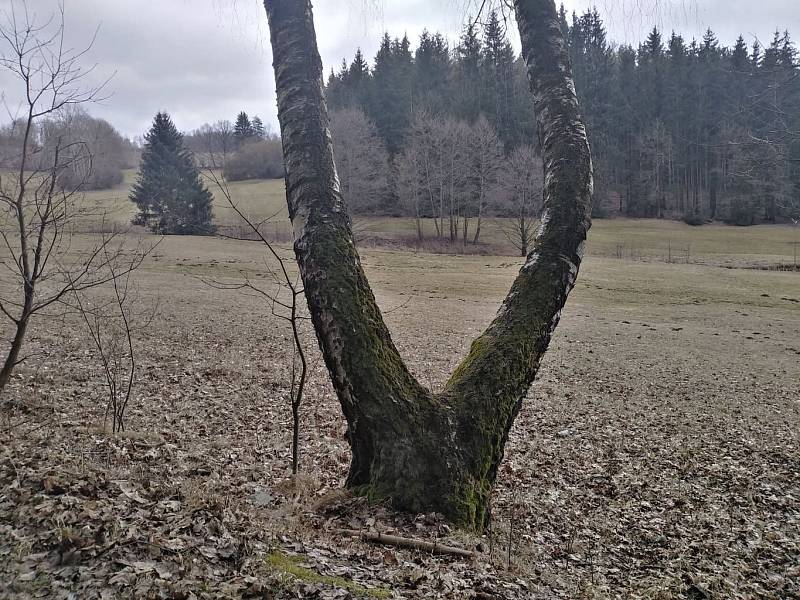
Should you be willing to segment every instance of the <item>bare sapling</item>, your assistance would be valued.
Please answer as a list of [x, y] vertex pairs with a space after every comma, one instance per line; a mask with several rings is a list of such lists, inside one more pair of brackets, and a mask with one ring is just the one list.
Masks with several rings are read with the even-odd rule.
[[[137, 366], [134, 335], [149, 328], [156, 314], [158, 303], [139, 309], [140, 299], [137, 287], [131, 276], [137, 267], [139, 252], [129, 253], [129, 264], [121, 263], [118, 255], [113, 261], [109, 255], [106, 264], [111, 295], [111, 300], [93, 302], [86, 294], [73, 289], [74, 306], [86, 327], [87, 333], [97, 354], [97, 358], [101, 366], [107, 398], [103, 424], [105, 430], [110, 417], [112, 434], [125, 431], [125, 416], [134, 388]], [[107, 246], [103, 251], [110, 255], [111, 251]]]
[[[308, 360], [302, 338], [302, 322], [310, 318], [304, 314], [304, 304], [302, 300], [304, 293], [299, 276], [291, 274], [288, 266], [292, 259], [282, 256], [276, 247], [265, 235], [264, 225], [273, 219], [277, 215], [271, 215], [260, 221], [252, 220], [236, 203], [225, 178], [219, 174], [219, 170], [214, 167], [204, 170], [204, 176], [213, 183], [255, 238], [265, 246], [268, 254], [277, 266], [273, 266], [268, 259], [264, 261], [265, 268], [274, 286], [271, 290], [254, 283], [246, 276], [244, 281], [229, 283], [215, 280], [205, 282], [218, 289], [250, 291], [267, 301], [273, 316], [288, 323], [291, 331], [292, 345], [292, 358], [290, 370], [290, 403], [292, 418], [292, 473], [295, 477], [300, 471], [300, 411], [304, 397], [305, 386], [308, 374]], [[247, 239], [254, 239], [251, 235]]]

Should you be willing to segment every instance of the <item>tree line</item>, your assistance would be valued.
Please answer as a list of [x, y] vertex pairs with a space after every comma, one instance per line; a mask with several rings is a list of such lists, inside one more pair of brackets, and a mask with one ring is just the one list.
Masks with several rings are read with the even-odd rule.
[[0, 168], [7, 170], [17, 169], [23, 162], [22, 151], [24, 147], [26, 167], [31, 169], [54, 164], [53, 154], [58, 150], [61, 155], [56, 162], [59, 166], [56, 179], [57, 186], [62, 189], [98, 190], [111, 188], [123, 182], [123, 170], [135, 167], [139, 151], [135, 143], [125, 138], [107, 121], [93, 117], [80, 105], [68, 105], [31, 124], [28, 142], [22, 143], [29, 123], [23, 118], [15, 119], [0, 127]]
[[[749, 46], [741, 35], [732, 48], [724, 46], [710, 29], [701, 40], [688, 40], [674, 31], [667, 39], [656, 27], [638, 47], [612, 44], [597, 9], [569, 17], [562, 6], [559, 16], [570, 53], [577, 88], [595, 157], [595, 216], [619, 214], [634, 217], [682, 218], [696, 225], [710, 219], [744, 225], [800, 217], [800, 84], [796, 48], [788, 32], [776, 32], [767, 45], [757, 41]], [[520, 202], [512, 191], [521, 184], [510, 179], [510, 153], [531, 143], [535, 156], [539, 151], [524, 65], [509, 43], [504, 22], [497, 13], [489, 13], [484, 22], [468, 24], [454, 48], [440, 33], [423, 32], [414, 51], [408, 38], [393, 39], [386, 33], [370, 67], [360, 50], [327, 78], [326, 94], [332, 113], [334, 143], [346, 196], [355, 211], [375, 211], [436, 218], [436, 234], [452, 236], [450, 223], [441, 230], [441, 221], [472, 220], [477, 230], [480, 214], [517, 214]], [[453, 185], [431, 154], [442, 151], [442, 143], [463, 154], [469, 154], [469, 135], [448, 143], [431, 137], [431, 125], [492, 131], [499, 145], [499, 165], [493, 166], [488, 181], [473, 172], [470, 177], [488, 184], [485, 197], [472, 186]], [[370, 145], [368, 165], [348, 164], [359, 151], [353, 145]], [[369, 182], [348, 182], [348, 172], [364, 177], [359, 171], [373, 174]], [[359, 128], [337, 126], [337, 120], [349, 123], [358, 118]], [[432, 207], [432, 188], [438, 188], [436, 204]], [[461, 212], [443, 208], [461, 203]], [[449, 198], [450, 191], [461, 199], [457, 202]], [[417, 187], [422, 190], [421, 200], [415, 196]], [[461, 168], [464, 161], [450, 159]]]
[[349, 67], [344, 61], [339, 72], [329, 75], [326, 92], [331, 111], [331, 130], [343, 195], [354, 214], [381, 214], [413, 216], [418, 240], [430, 237], [464, 243], [479, 243], [483, 219], [488, 215], [514, 216], [516, 222], [510, 229], [514, 244], [523, 251], [530, 245], [532, 231], [530, 225], [541, 203], [541, 161], [531, 143], [536, 128], [522, 63], [516, 58], [499, 14], [493, 11], [480, 29], [476, 23], [468, 26], [458, 47], [452, 51], [442, 35], [424, 32], [414, 52], [407, 37], [393, 40], [385, 34], [371, 69], [359, 50]]

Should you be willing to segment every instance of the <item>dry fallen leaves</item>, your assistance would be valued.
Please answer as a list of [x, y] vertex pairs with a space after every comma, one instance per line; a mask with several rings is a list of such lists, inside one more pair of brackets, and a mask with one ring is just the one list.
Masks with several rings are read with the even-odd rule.
[[[795, 335], [796, 326], [787, 315], [750, 307], [746, 316], [718, 304], [681, 314], [679, 331], [673, 306], [570, 306], [531, 396], [512, 431], [493, 502], [493, 531], [477, 537], [451, 530], [437, 515], [401, 515], [338, 492], [349, 462], [342, 418], [321, 363], [316, 356], [304, 414], [301, 479], [289, 485], [286, 333], [268, 319], [258, 303], [209, 290], [192, 281], [181, 281], [145, 343], [141, 378], [129, 417], [130, 433], [112, 437], [100, 429], [103, 409], [95, 362], [72, 325], [51, 330], [45, 322], [31, 340], [32, 349], [52, 349], [47, 369], [22, 368], [12, 387], [0, 444], [0, 582], [2, 597], [153, 598], [297, 597], [348, 598], [379, 589], [401, 597], [436, 598], [711, 598], [800, 597], [800, 379], [796, 363], [782, 357], [776, 346]], [[492, 315], [494, 296], [443, 299], [427, 263], [414, 273], [416, 291], [411, 308], [389, 315], [397, 342], [423, 380], [439, 386], [474, 334]], [[342, 529], [371, 530], [481, 550], [483, 559], [471, 562], [367, 544], [335, 533]], [[391, 257], [377, 252], [372, 268], [389, 280], [378, 286], [388, 307], [400, 304], [407, 288], [393, 288]], [[770, 331], [762, 354], [730, 353], [744, 331]], [[278, 555], [323, 579], [295, 578], [269, 562]], [[476, 274], [476, 289], [496, 275], [494, 267]], [[508, 530], [515, 521], [511, 569], [507, 567]], [[151, 282], [155, 290], [169, 285], [173, 273]], [[500, 290], [514, 269], [502, 267]]]

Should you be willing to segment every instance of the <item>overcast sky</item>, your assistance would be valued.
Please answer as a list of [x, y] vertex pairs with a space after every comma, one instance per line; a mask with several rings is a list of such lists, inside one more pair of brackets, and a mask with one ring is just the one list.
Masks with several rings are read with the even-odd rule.
[[[159, 109], [169, 111], [180, 130], [191, 130], [207, 122], [234, 118], [240, 109], [257, 115], [277, 129], [275, 102], [267, 24], [262, 2], [256, 0], [65, 0], [67, 38], [73, 48], [88, 42], [99, 25], [98, 36], [85, 63], [97, 65], [94, 75], [99, 78], [113, 76], [108, 88], [112, 95], [101, 104], [89, 107], [90, 113], [108, 120], [127, 136], [142, 135]], [[565, 0], [566, 9], [581, 11], [595, 4], [604, 16], [612, 40], [636, 44], [654, 24], [668, 32], [673, 28], [691, 38], [711, 26], [723, 42], [729, 45], [740, 32], [751, 42], [757, 37], [767, 42], [776, 28], [790, 30], [800, 40], [800, 11], [795, 0]], [[398, 36], [407, 33], [413, 42], [424, 28], [439, 30], [455, 41], [469, 11], [468, 0], [316, 0], [315, 17], [321, 55], [327, 72], [360, 47], [372, 58], [383, 30]], [[12, 112], [18, 104], [17, 83], [0, 72], [0, 88]], [[57, 6], [56, 0], [28, 0], [29, 12], [46, 19]], [[7, 12], [20, 0], [0, 0], [0, 12]]]

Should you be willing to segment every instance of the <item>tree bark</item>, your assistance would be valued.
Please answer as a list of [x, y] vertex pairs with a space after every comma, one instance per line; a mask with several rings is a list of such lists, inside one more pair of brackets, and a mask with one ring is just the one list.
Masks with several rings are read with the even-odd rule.
[[317, 338], [347, 421], [352, 457], [347, 486], [374, 499], [390, 499], [396, 509], [418, 512], [436, 510], [462, 526], [481, 528], [487, 523], [489, 498], [510, 428], [538, 368], [578, 272], [590, 219], [592, 176], [589, 148], [573, 85], [568, 57], [553, 0], [517, 0], [514, 5], [539, 125], [545, 173], [544, 216], [530, 255], [492, 324], [476, 341], [441, 393], [434, 396], [411, 375], [393, 343], [362, 268], [339, 187], [329, 133], [322, 75], [309, 0], [265, 0], [271, 35], [280, 123], [285, 156], [287, 200], [293, 227], [296, 253]]
[[22, 348], [29, 319], [28, 317], [23, 317], [16, 323], [15, 334], [8, 353], [0, 370], [0, 396], [3, 390], [10, 380], [15, 366], [19, 364], [20, 360], [19, 356]]
[[27, 255], [27, 245], [23, 239], [22, 249], [25, 253], [23, 260], [23, 271], [25, 279], [24, 288], [24, 301], [20, 317], [15, 322], [15, 334], [7, 355], [0, 370], [0, 396], [8, 383], [16, 366], [21, 362], [20, 356], [31, 315], [34, 302], [34, 288], [31, 282], [32, 278]]

